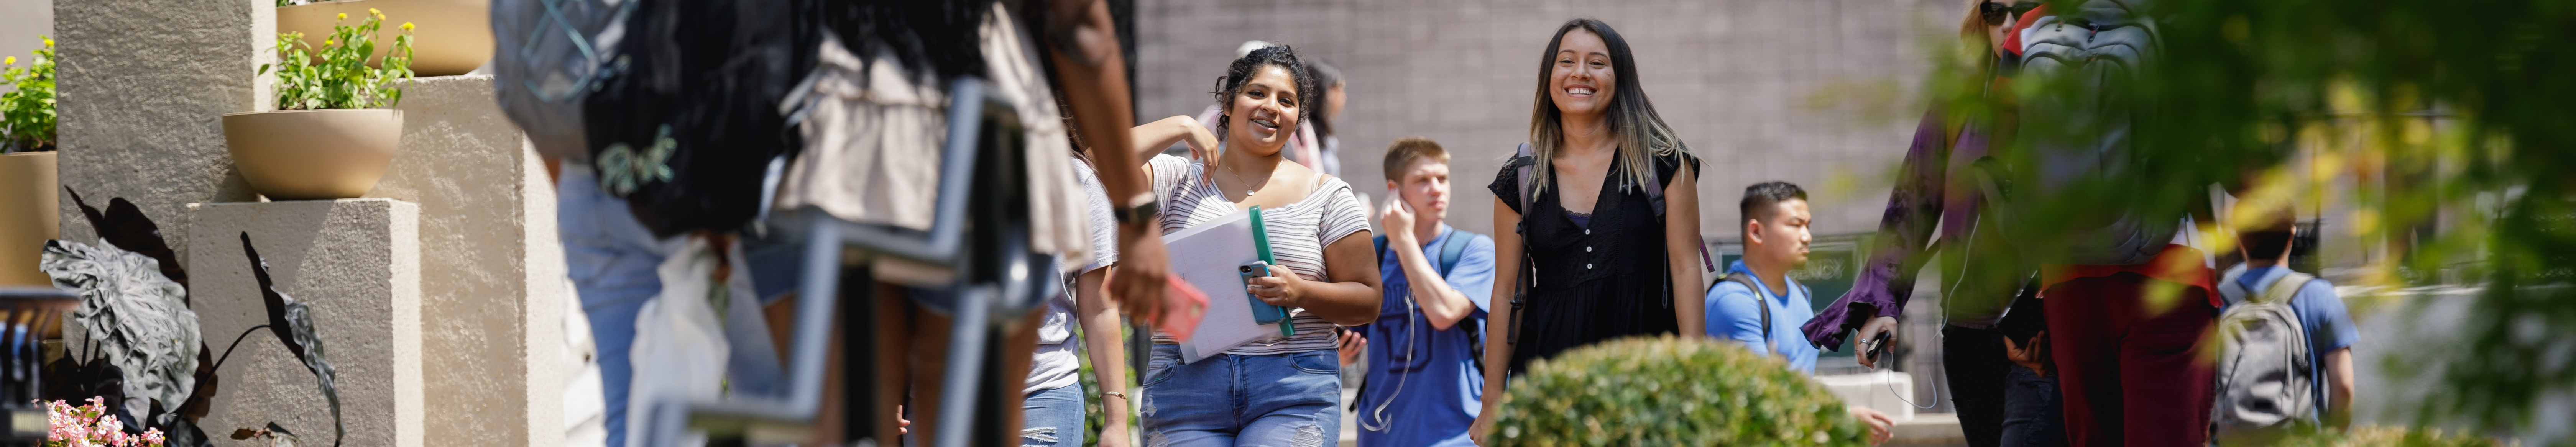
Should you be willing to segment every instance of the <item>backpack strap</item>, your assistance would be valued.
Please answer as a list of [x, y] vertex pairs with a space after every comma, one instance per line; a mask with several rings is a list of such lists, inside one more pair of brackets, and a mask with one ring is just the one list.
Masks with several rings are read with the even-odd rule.
[[2307, 283], [2316, 278], [2312, 275], [2296, 272], [2290, 272], [2274, 282], [2259, 298], [2264, 302], [2288, 304]]
[[1384, 235], [1377, 235], [1372, 238], [1374, 251], [1379, 259], [1383, 259], [1387, 252], [1388, 248], [1387, 237]]
[[1480, 235], [1475, 233], [1452, 229], [1445, 237], [1438, 253], [1437, 262], [1438, 271], [1444, 276], [1453, 272], [1473, 238]]
[[1780, 355], [1778, 350], [1776, 341], [1772, 338], [1771, 315], [1768, 303], [1763, 295], [1763, 288], [1754, 283], [1751, 277], [1741, 272], [1732, 272], [1717, 284], [1732, 282], [1740, 284], [1747, 288], [1754, 296], [1760, 315], [1762, 337], [1770, 355]]

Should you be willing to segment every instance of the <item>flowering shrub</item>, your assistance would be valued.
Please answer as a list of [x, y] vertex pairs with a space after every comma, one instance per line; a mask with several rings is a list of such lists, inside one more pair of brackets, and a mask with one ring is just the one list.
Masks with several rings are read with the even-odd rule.
[[54, 148], [56, 115], [55, 108], [55, 83], [54, 40], [40, 35], [44, 47], [33, 51], [28, 68], [17, 68], [18, 57], [10, 56], [0, 60], [0, 84], [14, 85], [14, 90], [0, 94], [0, 152], [19, 151], [46, 151]]
[[[396, 106], [402, 91], [396, 84], [414, 76], [408, 66], [413, 57], [414, 25], [407, 22], [400, 25], [385, 56], [372, 68], [368, 63], [376, 51], [385, 17], [379, 10], [371, 8], [360, 24], [353, 26], [335, 23], [333, 32], [318, 48], [306, 42], [301, 32], [279, 33], [276, 42], [280, 63], [261, 65], [260, 72], [276, 71], [277, 110], [387, 108]], [[337, 18], [344, 22], [348, 15], [344, 13]]]
[[51, 428], [43, 447], [160, 447], [165, 445], [166, 438], [159, 429], [150, 429], [141, 434], [130, 434], [123, 431], [123, 425], [116, 416], [105, 414], [106, 408], [103, 398], [94, 397], [88, 399], [89, 405], [74, 407], [61, 400], [36, 402], [47, 407]]

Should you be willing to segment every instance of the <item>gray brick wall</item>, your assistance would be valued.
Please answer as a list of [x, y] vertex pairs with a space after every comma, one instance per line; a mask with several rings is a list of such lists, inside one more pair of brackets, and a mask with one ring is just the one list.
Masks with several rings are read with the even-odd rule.
[[1138, 111], [1147, 119], [1200, 112], [1210, 101], [1208, 92], [1241, 41], [1259, 39], [1295, 45], [1302, 53], [1332, 61], [1345, 72], [1350, 100], [1340, 120], [1344, 176], [1365, 193], [1385, 197], [1379, 160], [1386, 145], [1397, 137], [1420, 134], [1452, 150], [1456, 191], [1450, 221], [1462, 228], [1491, 233], [1492, 196], [1484, 188], [1517, 143], [1525, 141], [1541, 52], [1555, 27], [1573, 17], [1594, 17], [1612, 24], [1628, 39], [1639, 60], [1640, 79], [1661, 113], [1711, 165], [1701, 179], [1704, 237], [1716, 242], [1737, 238], [1734, 204], [1744, 185], [1769, 180], [1795, 181], [1812, 191], [1820, 235], [1872, 231], [1887, 194], [1887, 177], [1901, 157], [1920, 106], [1906, 94], [1924, 72], [1923, 54], [1966, 4], [1949, 0], [1616, 0], [1582, 2], [1421, 0], [1139, 0]]

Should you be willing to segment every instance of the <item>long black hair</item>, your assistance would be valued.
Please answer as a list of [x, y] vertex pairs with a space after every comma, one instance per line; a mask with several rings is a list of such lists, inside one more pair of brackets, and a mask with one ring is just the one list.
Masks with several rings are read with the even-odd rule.
[[944, 86], [946, 81], [962, 75], [983, 75], [986, 71], [980, 33], [982, 23], [993, 10], [995, 0], [822, 0], [820, 15], [821, 23], [853, 54], [870, 64], [880, 51], [891, 53], [903, 70], [916, 82], [927, 85]]
[[[1300, 126], [1308, 121], [1314, 114], [1320, 91], [1313, 76], [1309, 75], [1304, 62], [1291, 47], [1284, 44], [1257, 49], [1233, 61], [1229, 67], [1228, 74], [1218, 80], [1215, 90], [1211, 92], [1224, 114], [1230, 114], [1235, 94], [1260, 68], [1276, 66], [1287, 72], [1295, 85], [1298, 100], [1297, 107]], [[1221, 114], [1219, 121], [1211, 127], [1220, 140], [1226, 138], [1229, 118]]]
[[1318, 112], [1312, 116], [1317, 138], [1333, 136], [1336, 129], [1328, 112], [1338, 105], [1329, 93], [1330, 88], [1342, 84], [1342, 75], [1337, 67], [1322, 59], [1308, 60], [1307, 73], [1315, 79], [1315, 84], [1318, 88], [1315, 92], [1308, 94], [1313, 100], [1309, 101]]
[[1537, 70], [1537, 82], [1529, 141], [1534, 151], [1533, 191], [1544, 191], [1552, 175], [1551, 158], [1563, 144], [1562, 113], [1555, 105], [1550, 92], [1554, 64], [1565, 35], [1579, 28], [1602, 38], [1610, 54], [1614, 80], [1606, 124], [1618, 135], [1617, 159], [1620, 163], [1619, 171], [1611, 174], [1627, 177], [1627, 183], [1652, 188], [1661, 188], [1648, 181], [1652, 158], [1688, 152], [1688, 147], [1656, 112], [1643, 88], [1633, 55], [1627, 42], [1608, 24], [1596, 19], [1573, 19], [1561, 26], [1547, 46]]

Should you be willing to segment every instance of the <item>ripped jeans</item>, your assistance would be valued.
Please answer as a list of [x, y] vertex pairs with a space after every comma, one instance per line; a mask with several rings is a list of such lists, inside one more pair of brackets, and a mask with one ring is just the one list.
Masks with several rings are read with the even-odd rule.
[[1322, 447], [1339, 443], [1341, 385], [1338, 361], [1331, 349], [1292, 354], [1251, 356], [1221, 354], [1186, 365], [1180, 364], [1176, 344], [1154, 344], [1144, 379], [1144, 390], [1140, 408], [1144, 446], [1149, 447]]
[[1080, 447], [1086, 438], [1085, 393], [1083, 386], [1078, 382], [1072, 385], [1045, 390], [1027, 394], [1022, 405], [1026, 422], [1021, 432], [1022, 447]]

